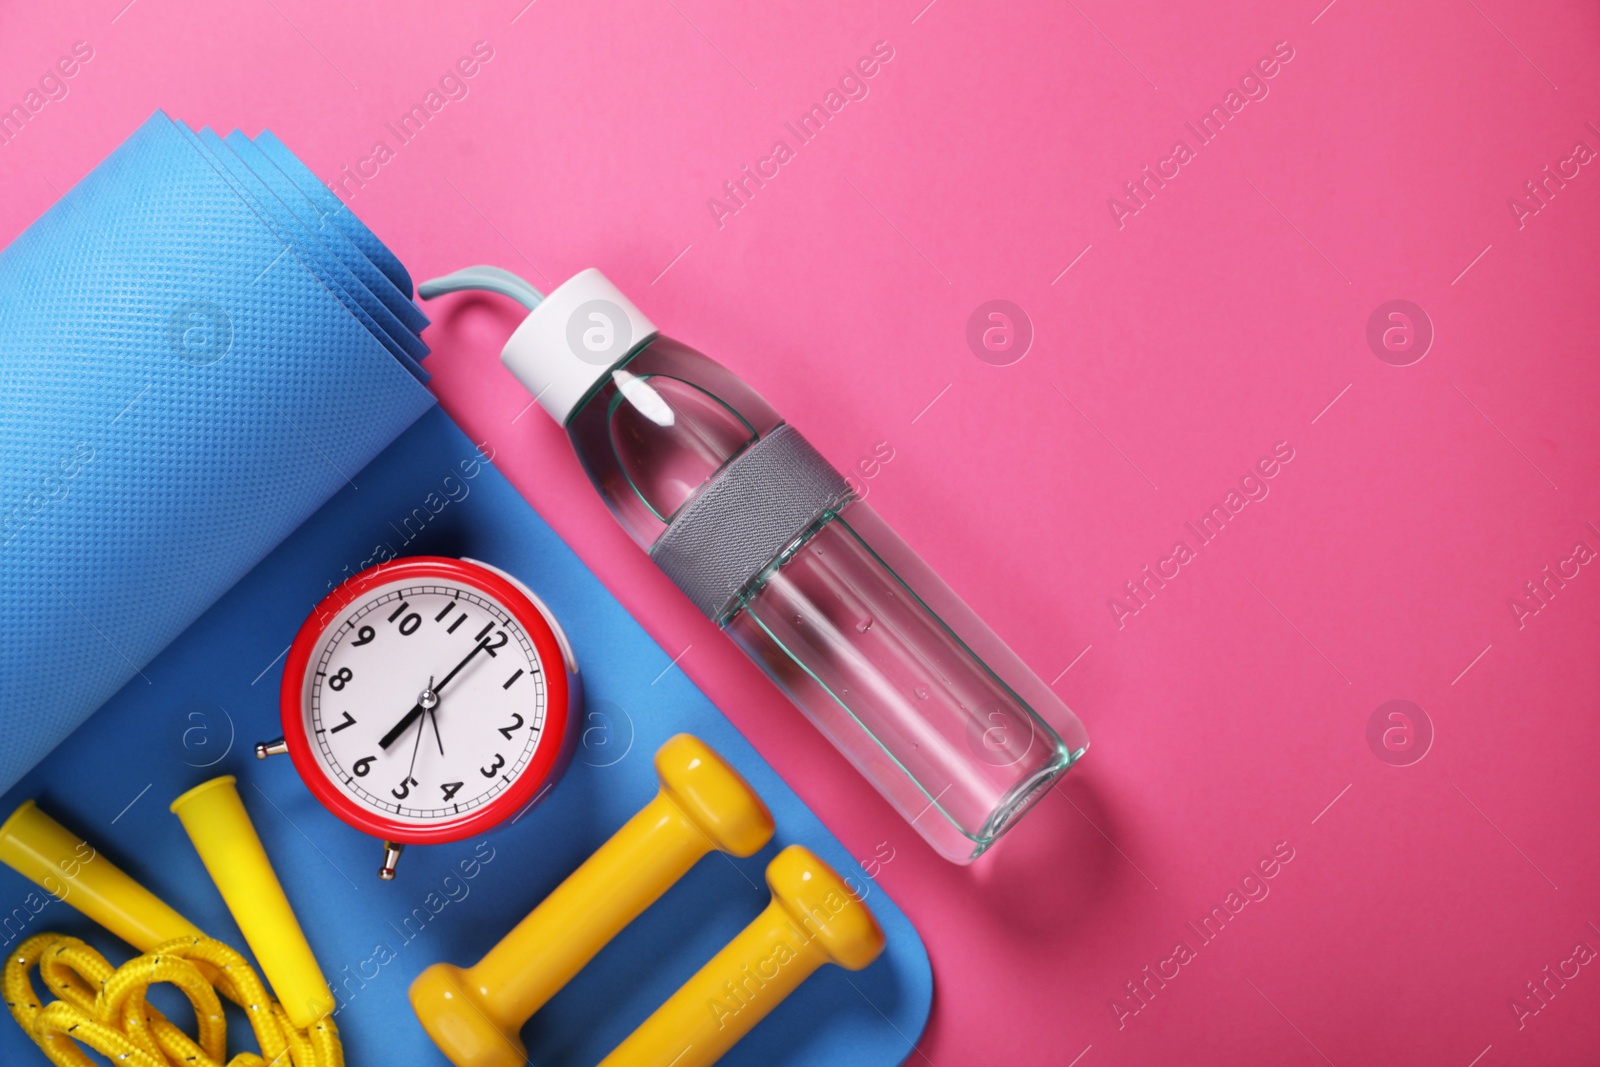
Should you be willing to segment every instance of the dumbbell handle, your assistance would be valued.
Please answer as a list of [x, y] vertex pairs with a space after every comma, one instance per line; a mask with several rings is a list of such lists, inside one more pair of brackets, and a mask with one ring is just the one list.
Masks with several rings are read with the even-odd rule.
[[528, 915], [476, 965], [464, 972], [481, 1006], [495, 1022], [514, 1031], [555, 994], [615, 936], [715, 846], [666, 794], [658, 794]]

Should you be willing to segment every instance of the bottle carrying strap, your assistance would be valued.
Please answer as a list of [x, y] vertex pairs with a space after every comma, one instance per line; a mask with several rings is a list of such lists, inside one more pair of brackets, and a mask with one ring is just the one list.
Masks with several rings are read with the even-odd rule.
[[737, 595], [820, 517], [843, 502], [850, 492], [847, 481], [791, 426], [785, 422], [742, 452], [672, 519], [670, 526], [649, 551], [652, 559], [708, 619], [720, 624], [734, 605]]

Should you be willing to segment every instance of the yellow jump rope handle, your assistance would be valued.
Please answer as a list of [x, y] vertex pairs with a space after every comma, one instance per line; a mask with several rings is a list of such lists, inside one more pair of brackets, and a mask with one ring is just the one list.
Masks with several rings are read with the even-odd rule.
[[140, 951], [147, 952], [163, 942], [186, 936], [203, 937], [202, 931], [85, 842], [27, 800], [0, 827], [0, 860]]
[[234, 776], [223, 776], [199, 785], [173, 801], [171, 809], [179, 818], [267, 978], [279, 1002], [295, 1027], [305, 1029], [334, 1010], [335, 1000], [279, 882], [237, 790]]
[[884, 936], [874, 917], [832, 868], [802, 846], [791, 845], [774, 857], [766, 872], [773, 898], [767, 908], [618, 1046], [598, 1067], [710, 1067], [819, 967], [830, 962], [855, 971], [871, 963], [884, 947]]
[[770, 813], [748, 784], [709, 747], [691, 735], [679, 734], [662, 745], [654, 759], [661, 790], [476, 965], [466, 970], [443, 963], [431, 966], [414, 981], [409, 996], [421, 1023], [440, 1048], [459, 1067], [520, 1067], [528, 1061], [519, 1033], [523, 1024], [621, 930], [686, 873], [697, 860], [715, 848], [741, 857], [753, 854], [769, 841], [774, 827]]

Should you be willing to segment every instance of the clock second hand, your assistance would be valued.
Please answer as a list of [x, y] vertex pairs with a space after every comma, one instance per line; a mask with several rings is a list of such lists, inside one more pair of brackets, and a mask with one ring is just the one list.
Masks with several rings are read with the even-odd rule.
[[[420, 698], [416, 705], [379, 740], [380, 748], [387, 750], [427, 709]], [[476, 655], [487, 647], [487, 641], [477, 643], [472, 651], [449, 672], [443, 678], [436, 686], [432, 686], [426, 691], [431, 693], [437, 698], [444, 688]]]
[[[412, 781], [424, 731], [419, 728], [418, 735], [415, 743], [410, 765], [406, 776], [402, 783], [401, 789], [405, 788], [406, 783]], [[432, 688], [432, 679], [430, 676], [429, 685], [430, 692]]]

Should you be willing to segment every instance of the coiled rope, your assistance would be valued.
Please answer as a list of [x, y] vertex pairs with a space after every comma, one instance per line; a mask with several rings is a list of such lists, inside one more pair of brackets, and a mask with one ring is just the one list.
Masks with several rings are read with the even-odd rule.
[[[117, 968], [81, 939], [45, 932], [29, 939], [7, 957], [0, 975], [0, 992], [16, 1021], [56, 1067], [97, 1067], [77, 1043], [96, 1051], [121, 1067], [344, 1067], [343, 1050], [331, 1016], [321, 1019], [305, 1032], [294, 1027], [282, 1007], [269, 996], [260, 978], [237, 951], [214, 939], [190, 936], [170, 940]], [[148, 987], [162, 982], [178, 987], [189, 1000], [198, 1022], [194, 1040], [145, 1000]], [[219, 994], [245, 1010], [262, 1053], [241, 1052], [226, 1062], [226, 1025]], [[47, 989], [61, 998], [41, 1006], [30, 975], [35, 965]]]

